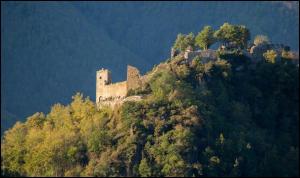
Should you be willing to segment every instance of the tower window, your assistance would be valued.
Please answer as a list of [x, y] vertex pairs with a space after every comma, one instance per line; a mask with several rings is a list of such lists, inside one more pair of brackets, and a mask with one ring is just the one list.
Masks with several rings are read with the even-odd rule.
[[99, 78], [100, 79], [102, 79], [101, 75]]

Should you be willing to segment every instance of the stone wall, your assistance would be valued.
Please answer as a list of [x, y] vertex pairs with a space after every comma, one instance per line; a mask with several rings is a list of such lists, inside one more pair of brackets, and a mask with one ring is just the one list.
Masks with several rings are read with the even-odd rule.
[[131, 101], [140, 101], [144, 98], [141, 96], [136, 95], [134, 96], [124, 97], [122, 98], [108, 99], [100, 102], [102, 103], [98, 106], [101, 108], [103, 106], [108, 106], [112, 108], [114, 108], [114, 107], [122, 105], [124, 102]]
[[151, 76], [145, 75], [143, 76], [141, 76], [140, 79], [142, 85], [143, 85], [149, 81], [150, 77]]
[[209, 50], [205, 50], [191, 51], [186, 51], [184, 54], [184, 58], [190, 62], [191, 62], [191, 60], [195, 58], [197, 56], [201, 57], [203, 61], [214, 60], [218, 59], [217, 58], [217, 54], [215, 50], [207, 49]]
[[186, 51], [184, 54], [184, 58], [188, 60], [192, 60], [192, 59], [200, 54], [200, 52], [198, 51]]
[[127, 81], [122, 81], [124, 82], [120, 82], [108, 85], [102, 85], [100, 89], [99, 97], [97, 99], [97, 104], [98, 106], [103, 105], [107, 105], [111, 106], [117, 103], [125, 98], [127, 94]]
[[125, 97], [127, 93], [127, 82], [125, 81], [121, 82], [120, 82], [104, 86], [103, 91], [104, 92], [100, 95], [105, 98], [110, 97]]
[[127, 81], [120, 82], [112, 84], [111, 81], [110, 71], [102, 69], [98, 71], [97, 70], [96, 81], [96, 102], [99, 108], [103, 105], [107, 105], [111, 107], [114, 107], [115, 105], [122, 104], [123, 101], [126, 97], [128, 91], [132, 89], [135, 89], [139, 87], [144, 83], [148, 81], [148, 77], [146, 76], [140, 76], [139, 70], [135, 67], [128, 65], [127, 68]]
[[132, 90], [130, 89], [135, 89], [141, 86], [140, 74], [138, 69], [132, 66], [128, 65], [127, 68], [127, 91]]

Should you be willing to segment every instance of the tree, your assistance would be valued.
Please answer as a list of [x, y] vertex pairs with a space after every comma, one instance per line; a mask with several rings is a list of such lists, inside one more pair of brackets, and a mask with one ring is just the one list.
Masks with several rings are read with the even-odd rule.
[[92, 133], [88, 139], [87, 145], [90, 152], [94, 152], [99, 154], [105, 147], [106, 146], [110, 144], [111, 139], [107, 133], [107, 131], [101, 130], [96, 130], [92, 132]]
[[162, 72], [158, 73], [155, 75], [153, 77], [150, 82], [150, 86], [153, 93], [153, 97], [158, 101], [160, 100], [164, 100], [168, 95], [175, 87], [176, 83], [176, 79], [174, 75], [172, 73], [165, 71]]
[[237, 44], [241, 46], [241, 48], [246, 48], [247, 46], [247, 44], [250, 39], [250, 33], [249, 29], [248, 29], [243, 25], [238, 25], [240, 26], [236, 26], [238, 32], [238, 36], [236, 40], [237, 40]]
[[228, 43], [234, 40], [235, 35], [234, 34], [235, 30], [234, 32], [234, 26], [232, 26], [232, 25], [228, 23], [224, 23], [214, 34], [214, 37], [218, 39], [220, 41], [226, 44], [227, 43]]
[[186, 50], [187, 47], [191, 46], [193, 48], [195, 45], [195, 37], [193, 33], [189, 33], [188, 35], [180, 34], [178, 34], [177, 38], [173, 47], [175, 49], [182, 51]]
[[26, 152], [26, 148], [24, 148], [25, 138], [27, 131], [26, 125], [19, 122], [17, 122], [12, 129], [11, 129], [5, 133], [3, 142], [1, 142], [1, 170], [2, 174], [7, 175], [15, 176], [24, 174], [25, 170], [24, 169], [24, 162], [25, 164], [24, 157]]
[[147, 164], [147, 160], [145, 159], [146, 158], [142, 159], [139, 165], [139, 172], [142, 177], [147, 177], [151, 176], [151, 167]]
[[224, 23], [214, 34], [215, 38], [224, 43], [227, 44], [230, 42], [235, 43], [238, 47], [245, 48], [247, 45], [247, 43], [250, 39], [250, 31], [245, 26], [241, 25], [232, 25], [228, 23]]
[[267, 36], [261, 35], [257, 35], [254, 40], [254, 44], [257, 46], [261, 44], [266, 44], [270, 43], [269, 38]]
[[269, 50], [263, 54], [264, 57], [267, 62], [271, 63], [275, 63], [275, 58], [276, 60], [277, 55], [276, 51], [272, 50]]
[[214, 32], [211, 26], [205, 26], [201, 32], [199, 32], [195, 39], [195, 44], [199, 46], [201, 48], [205, 50], [206, 50], [215, 42], [214, 33]]

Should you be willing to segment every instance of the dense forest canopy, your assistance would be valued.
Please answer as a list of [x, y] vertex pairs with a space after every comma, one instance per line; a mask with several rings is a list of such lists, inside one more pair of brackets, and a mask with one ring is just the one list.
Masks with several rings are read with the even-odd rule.
[[[93, 101], [79, 93], [72, 97], [72, 102], [67, 105], [57, 104], [53, 106], [48, 114], [39, 112], [27, 118], [26, 122], [17, 122], [14, 127], [7, 131], [1, 141], [1, 171], [4, 176], [184, 176], [299, 176], [299, 67], [286, 51], [279, 55], [271, 50], [264, 53], [264, 60], [253, 63], [252, 59], [240, 52], [248, 40], [247, 28], [243, 26], [232, 26], [239, 32], [247, 32], [238, 34], [223, 32], [229, 41], [237, 41], [240, 48], [235, 50], [230, 54], [218, 51], [218, 59], [205, 62], [198, 56], [188, 63], [181, 55], [168, 59], [156, 66], [149, 72], [153, 77], [143, 86], [127, 94], [145, 96], [144, 100], [135, 102], [129, 101], [118, 107], [114, 108], [104, 107], [97, 109]], [[210, 38], [220, 37], [211, 41], [224, 40], [219, 33], [223, 26], [214, 32], [208, 26], [198, 33], [198, 38], [191, 34], [178, 36], [174, 43], [174, 47], [181, 43], [207, 49], [211, 43]], [[265, 37], [260, 41], [267, 41]]]

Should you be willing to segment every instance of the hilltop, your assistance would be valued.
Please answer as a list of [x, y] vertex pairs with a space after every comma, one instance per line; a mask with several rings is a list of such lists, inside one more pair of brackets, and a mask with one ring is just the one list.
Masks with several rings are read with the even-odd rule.
[[[99, 108], [93, 101], [79, 93], [72, 97], [73, 101], [69, 105], [55, 104], [47, 115], [39, 112], [27, 118], [25, 123], [18, 122], [6, 132], [1, 143], [2, 175], [9, 176], [15, 175], [28, 176], [220, 176], [299, 176], [299, 70], [298, 57], [285, 45], [272, 45], [266, 36], [257, 36], [250, 46], [249, 30], [246, 26], [226, 23], [216, 30], [208, 26], [204, 27], [198, 34], [179, 34], [173, 46], [170, 57], [145, 74], [148, 79], [140, 85], [126, 92], [126, 97], [142, 96], [140, 100], [124, 102], [114, 107], [104, 105]], [[211, 45], [218, 42], [222, 43], [218, 49], [206, 55]]]

